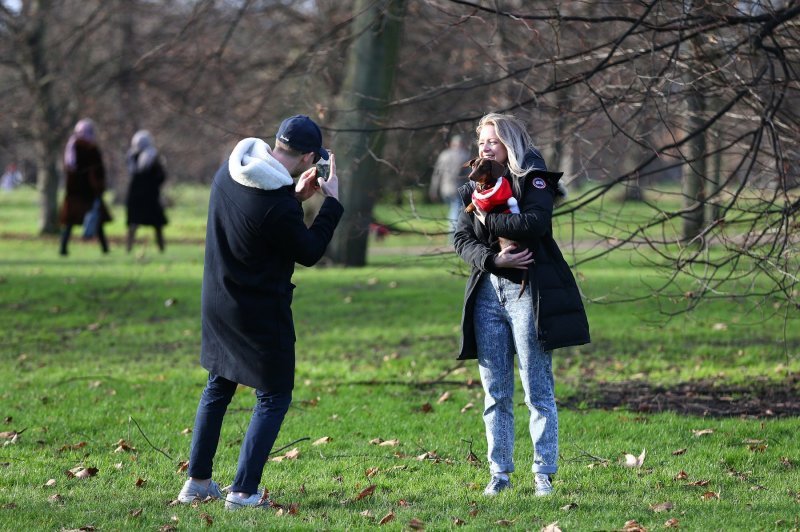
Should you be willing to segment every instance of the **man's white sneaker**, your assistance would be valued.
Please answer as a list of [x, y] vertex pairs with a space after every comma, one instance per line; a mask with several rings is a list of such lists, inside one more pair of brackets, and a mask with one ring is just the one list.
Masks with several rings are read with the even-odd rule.
[[269, 496], [262, 497], [262, 491], [259, 491], [246, 498], [239, 497], [233, 493], [228, 493], [225, 502], [225, 508], [228, 510], [235, 510], [246, 507], [250, 507], [269, 508], [270, 504]]
[[547, 496], [552, 494], [553, 490], [550, 477], [549, 475], [540, 473], [535, 473], [535, 496]]
[[217, 483], [211, 480], [206, 484], [192, 479], [187, 479], [180, 492], [177, 499], [180, 503], [189, 504], [197, 499], [202, 500], [211, 497], [219, 499], [223, 497], [222, 493]]

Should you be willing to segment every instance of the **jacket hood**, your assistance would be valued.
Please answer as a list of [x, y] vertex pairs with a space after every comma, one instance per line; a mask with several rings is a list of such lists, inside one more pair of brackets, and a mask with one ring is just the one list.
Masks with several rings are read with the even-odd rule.
[[263, 140], [256, 138], [247, 138], [242, 140], [235, 146], [228, 160], [228, 169], [233, 179], [241, 185], [264, 190], [275, 190], [294, 183], [286, 168], [272, 155], [272, 150]]

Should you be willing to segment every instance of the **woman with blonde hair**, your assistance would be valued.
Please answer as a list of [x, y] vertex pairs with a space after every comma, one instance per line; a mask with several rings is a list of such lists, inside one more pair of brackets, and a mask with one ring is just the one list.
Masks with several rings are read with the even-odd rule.
[[[535, 148], [523, 122], [510, 114], [489, 113], [482, 118], [477, 127], [479, 157], [491, 159], [507, 167], [504, 178], [509, 180], [520, 210], [518, 214], [482, 211], [478, 206], [472, 213], [461, 212], [453, 239], [456, 252], [472, 269], [467, 283], [462, 321], [462, 343], [459, 359], [478, 359], [480, 376], [485, 395], [484, 418], [491, 478], [483, 494], [491, 497], [512, 487], [509, 476], [514, 470], [514, 367], [516, 354], [526, 405], [530, 413], [529, 429], [533, 445], [532, 469], [536, 496], [552, 494], [552, 477], [557, 471], [558, 445], [558, 422], [552, 367], [552, 350], [590, 342], [588, 321], [575, 280], [553, 237], [551, 220], [555, 202], [566, 194], [558, 182], [563, 173], [548, 171], [540, 152]], [[471, 203], [475, 184], [470, 182], [458, 189], [464, 207]], [[513, 245], [500, 249], [500, 238], [514, 241]]]

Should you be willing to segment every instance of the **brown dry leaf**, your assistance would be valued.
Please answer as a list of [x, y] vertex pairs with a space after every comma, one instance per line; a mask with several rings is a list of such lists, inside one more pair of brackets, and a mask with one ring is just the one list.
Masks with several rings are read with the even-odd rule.
[[178, 530], [177, 527], [171, 524], [165, 524], [159, 528], [159, 532], [175, 532]]
[[136, 449], [128, 444], [125, 440], [121, 439], [116, 443], [116, 447], [113, 452], [115, 453], [126, 452], [135, 452]]
[[469, 511], [469, 515], [472, 517], [476, 517], [477, 516], [479, 512], [477, 508], [473, 508]]
[[22, 432], [12, 431], [3, 431], [1, 432], [0, 433], [0, 439], [12, 439], [16, 437], [17, 435], [21, 433]]
[[178, 468], [176, 472], [176, 473], [180, 474], [185, 472], [188, 468], [189, 462], [187, 461], [180, 461], [178, 464]]
[[401, 499], [397, 501], [398, 506], [405, 507], [409, 507], [411, 506], [410, 503], [403, 499]]
[[664, 523], [664, 527], [667, 528], [675, 528], [679, 527], [679, 523], [678, 519], [674, 518], [671, 518]]
[[466, 522], [461, 519], [457, 517], [454, 517], [453, 520], [453, 525], [458, 526], [462, 526], [466, 524]]
[[391, 521], [395, 518], [395, 515], [393, 511], [390, 511], [379, 521], [378, 525], [383, 525], [390, 522]]
[[569, 511], [574, 509], [578, 507], [578, 504], [574, 502], [570, 502], [570, 503], [566, 505], [561, 507], [560, 509], [564, 511]]
[[543, 527], [540, 532], [562, 532], [560, 527], [558, 525], [558, 521], [557, 521]]
[[715, 433], [713, 429], [708, 429], [694, 430], [693, 428], [692, 432], [695, 437], [699, 437], [711, 434]]
[[467, 462], [471, 464], [478, 464], [480, 463], [480, 459], [471, 451], [469, 451], [467, 458]]
[[464, 413], [474, 407], [474, 403], [470, 402], [465, 405], [465, 406], [461, 408], [460, 412], [463, 413]]
[[333, 441], [331, 437], [327, 436], [320, 438], [313, 442], [312, 445], [316, 446], [325, 444], [329, 443]]
[[433, 406], [429, 403], [425, 403], [420, 407], [420, 411], [423, 413], [429, 413], [433, 411]]
[[625, 461], [623, 465], [630, 468], [638, 468], [642, 467], [646, 454], [646, 450], [643, 449], [642, 453], [637, 457], [633, 455], [629, 454], [625, 454]]
[[298, 458], [300, 454], [300, 452], [299, 448], [294, 448], [285, 454], [286, 459], [290, 459], [289, 460]]
[[373, 494], [377, 486], [373, 484], [364, 489], [356, 496], [354, 500], [357, 501], [365, 498], [368, 497]]
[[687, 484], [690, 486], [698, 486], [702, 487], [706, 486], [711, 482], [708, 480], [699, 480]]
[[379, 472], [379, 468], [377, 467], [371, 467], [366, 470], [365, 473], [368, 479], [369, 478], [370, 478]]
[[432, 460], [436, 460], [438, 459], [438, 455], [433, 451], [426, 451], [426, 452], [416, 457], [417, 461]]
[[54, 487], [56, 484], [56, 480], [54, 479], [49, 479], [44, 485], [43, 487]]
[[366, 517], [371, 519], [374, 518], [374, 514], [370, 511], [372, 510], [367, 509], [359, 513], [360, 516]]
[[634, 520], [630, 520], [625, 523], [623, 527], [622, 532], [647, 532], [647, 529]]
[[787, 457], [780, 457], [780, 462], [783, 467], [788, 468], [790, 469], [794, 467], [794, 463]]
[[84, 447], [88, 444], [87, 443], [83, 441], [71, 445], [67, 444], [63, 445], [62, 447], [57, 450], [61, 452], [68, 450], [76, 450]]
[[514, 524], [515, 520], [502, 519], [497, 521], [494, 523], [500, 526], [510, 526]]
[[115, 469], [120, 470], [122, 469], [123, 465], [123, 463], [121, 462], [117, 462], [119, 463], [114, 464]]
[[668, 511], [672, 510], [674, 508], [674, 504], [669, 501], [664, 502], [650, 506], [650, 509], [656, 513]]
[[437, 400], [437, 404], [441, 404], [448, 400], [451, 396], [450, 392], [449, 391], [445, 391]]
[[199, 516], [202, 522], [207, 526], [212, 526], [214, 521], [212, 517], [207, 513], [203, 512], [202, 511], [199, 515]]
[[677, 456], [685, 454], [687, 450], [686, 448], [682, 448], [672, 452], [672, 455]]
[[389, 440], [383, 441], [377, 445], [381, 446], [398, 446], [400, 443], [398, 439], [393, 439]]
[[186, 427], [188, 428], [183, 429], [180, 434], [184, 435], [188, 435], [192, 434], [192, 428]]
[[688, 478], [688, 474], [683, 470], [681, 470], [674, 478], [674, 480], [687, 480]]
[[147, 482], [146, 480], [141, 478], [137, 478], [135, 485], [137, 488], [141, 488]]
[[715, 499], [720, 500], [720, 493], [718, 492], [708, 491], [704, 493], [703, 493], [701, 497], [704, 500], [708, 500]]
[[92, 477], [96, 475], [99, 470], [96, 468], [86, 468], [78, 466], [65, 472], [66, 475], [70, 478], [78, 478], [83, 479]]
[[60, 494], [56, 493], [48, 497], [48, 501], [52, 502], [53, 503], [59, 503], [63, 502], [63, 498]]
[[143, 512], [143, 508], [141, 508], [139, 509], [132, 510], [129, 514], [130, 516], [135, 518], [141, 516]]
[[408, 526], [413, 530], [424, 530], [425, 526], [424, 522], [416, 518], [413, 518], [409, 521]]
[[381, 438], [375, 438], [369, 441], [369, 443], [373, 445], [378, 445], [385, 441]]

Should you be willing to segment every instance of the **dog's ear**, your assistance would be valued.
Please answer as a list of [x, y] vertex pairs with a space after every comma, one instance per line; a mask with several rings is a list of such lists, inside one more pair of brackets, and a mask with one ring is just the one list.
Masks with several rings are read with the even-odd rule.
[[466, 168], [473, 168], [478, 159], [479, 158], [474, 158], [464, 163], [465, 164], [461, 167]]
[[502, 176], [505, 172], [505, 166], [500, 164], [493, 160], [491, 162], [491, 170], [493, 178], [498, 178]]

